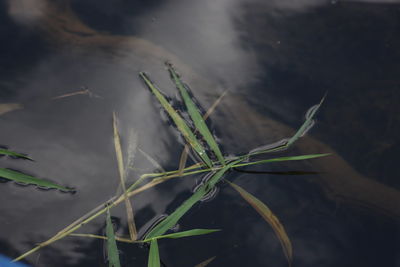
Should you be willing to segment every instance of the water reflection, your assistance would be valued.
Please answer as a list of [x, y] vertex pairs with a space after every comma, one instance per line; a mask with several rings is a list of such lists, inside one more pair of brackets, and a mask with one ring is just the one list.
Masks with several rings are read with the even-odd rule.
[[[378, 210], [399, 217], [398, 191], [381, 184], [397, 185], [394, 160], [399, 141], [398, 82], [398, 38], [396, 0], [379, 4], [375, 1], [268, 1], [153, 1], [145, 6], [139, 2], [130, 10], [132, 4], [122, 0], [113, 4], [88, 1], [72, 1], [71, 9], [67, 8], [68, 1], [35, 1], [35, 9], [27, 9], [28, 1], [3, 1], [0, 19], [6, 27], [2, 48], [1, 103], [14, 103], [1, 110], [1, 143], [31, 155], [36, 163], [0, 159], [1, 163], [77, 187], [80, 191], [74, 196], [15, 187], [11, 183], [1, 184], [0, 202], [9, 204], [1, 206], [1, 239], [20, 252], [47, 238], [95, 206], [112, 196], [118, 186], [117, 171], [113, 148], [111, 114], [116, 111], [120, 119], [123, 146], [128, 144], [130, 127], [138, 133], [138, 146], [154, 158], [166, 169], [176, 169], [181, 150], [174, 133], [160, 118], [158, 108], [137, 77], [139, 71], [148, 71], [167, 94], [173, 96], [175, 91], [163, 66], [164, 60], [171, 60], [181, 72], [202, 106], [207, 108], [225, 88], [229, 88], [231, 96], [223, 101], [212, 118], [227, 154], [234, 154], [276, 141], [290, 134], [299, 123], [306, 109], [329, 89], [330, 94], [320, 116], [320, 122], [311, 133], [316, 139], [307, 137], [292, 152], [340, 152], [331, 159], [310, 162], [311, 166], [299, 164], [264, 166], [262, 170], [271, 171], [316, 169], [324, 172], [319, 178], [286, 176], [242, 175], [236, 181], [266, 202], [283, 222], [294, 245], [296, 266], [395, 266], [400, 257], [395, 250], [398, 237], [392, 234], [399, 226], [375, 215]], [[217, 199], [197, 206], [179, 223], [187, 229], [197, 227], [224, 228], [217, 236], [162, 242], [161, 249], [165, 261], [174, 266], [194, 265], [216, 254], [214, 266], [245, 266], [251, 258], [254, 266], [265, 266], [266, 259], [277, 267], [286, 264], [279, 245], [270, 228], [229, 189], [223, 187]], [[159, 214], [171, 211], [188, 197], [197, 177], [161, 185], [134, 198], [140, 226]], [[37, 266], [97, 266], [101, 264], [101, 244], [96, 241], [70, 238], [45, 249]], [[146, 255], [142, 250], [121, 245], [128, 263], [145, 263]], [[84, 232], [96, 233], [103, 227], [103, 217], [84, 228]], [[87, 86], [95, 97], [85, 94], [66, 95], [84, 90], [81, 86]], [[124, 208], [119, 206], [112, 215], [124, 218]], [[142, 160], [137, 163], [151, 170], [151, 164]], [[359, 212], [359, 206], [368, 206], [368, 213]], [[348, 206], [348, 201], [354, 201], [356, 205]]]

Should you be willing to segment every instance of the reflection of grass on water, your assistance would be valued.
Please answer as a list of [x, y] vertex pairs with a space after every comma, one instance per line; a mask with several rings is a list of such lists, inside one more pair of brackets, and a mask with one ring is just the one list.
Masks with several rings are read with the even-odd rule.
[[[21, 260], [42, 248], [51, 244], [56, 241], [68, 236], [75, 236], [91, 238], [97, 238], [107, 240], [107, 246], [109, 266], [120, 266], [117, 246], [116, 242], [137, 243], [149, 243], [150, 247], [148, 266], [160, 266], [160, 257], [158, 249], [158, 240], [165, 238], [178, 238], [212, 233], [219, 230], [213, 229], [194, 229], [186, 231], [167, 234], [189, 210], [198, 202], [208, 197], [213, 193], [217, 185], [232, 168], [283, 161], [303, 160], [321, 157], [328, 154], [316, 154], [254, 160], [254, 156], [287, 149], [313, 126], [314, 122], [313, 118], [323, 101], [309, 109], [303, 124], [293, 136], [282, 140], [272, 145], [267, 145], [252, 150], [247, 154], [230, 157], [224, 157], [215, 139], [205, 121], [211, 111], [203, 115], [189, 94], [187, 85], [183, 83], [171, 64], [167, 63], [171, 79], [176, 85], [191, 120], [190, 125], [186, 122], [151, 81], [145, 73], [141, 72], [139, 76], [171, 118], [176, 127], [187, 143], [187, 148], [191, 148], [194, 154], [201, 160], [196, 164], [186, 167], [186, 160], [189, 149], [184, 149], [181, 158], [179, 170], [143, 174], [131, 186], [126, 186], [126, 177], [129, 173], [130, 164], [123, 156], [115, 113], [113, 117], [114, 140], [122, 193], [116, 195], [108, 201], [100, 205], [63, 229], [51, 238], [18, 257], [14, 261]], [[139, 193], [171, 179], [204, 172], [205, 176], [192, 195], [185, 201], [172, 213], [156, 224], [141, 237], [137, 236], [133, 209], [129, 198]], [[285, 255], [290, 265], [292, 260], [292, 246], [283, 226], [267, 206], [254, 196], [237, 185], [226, 180], [262, 217], [274, 230], [282, 246]], [[129, 232], [129, 237], [116, 237], [110, 218], [110, 209], [121, 203], [125, 203], [126, 207]], [[89, 234], [75, 234], [74, 232], [97, 217], [106, 212], [106, 236], [101, 236]]]

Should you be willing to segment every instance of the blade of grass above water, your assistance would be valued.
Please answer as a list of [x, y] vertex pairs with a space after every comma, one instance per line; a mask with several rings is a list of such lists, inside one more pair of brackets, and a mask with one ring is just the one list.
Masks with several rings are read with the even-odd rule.
[[148, 263], [148, 267], [160, 267], [160, 259], [158, 245], [156, 238], [151, 241], [150, 248]]
[[144, 81], [150, 90], [151, 90], [163, 107], [168, 113], [180, 131], [191, 146], [201, 157], [207, 166], [211, 167], [211, 162], [202, 146], [198, 141], [195, 136], [186, 123], [181, 117], [173, 108], [159, 91], [150, 80], [144, 73], [140, 73], [140, 76]]
[[283, 139], [277, 142], [259, 147], [252, 150], [247, 155], [250, 156], [267, 153], [284, 150], [291, 146], [294, 143], [301, 137], [305, 135], [312, 127], [315, 124], [313, 119], [316, 113], [322, 104], [326, 96], [326, 95], [321, 99], [320, 103], [313, 106], [306, 112], [306, 118], [304, 122], [301, 126], [291, 138]]
[[[179, 175], [182, 175], [183, 173], [183, 169], [185, 168], [188, 156], [189, 151], [189, 147], [190, 148], [188, 144], [185, 144], [183, 151], [182, 151], [179, 163]], [[225, 91], [224, 91], [212, 105], [207, 111], [204, 115], [203, 118], [205, 120], [211, 115], [222, 100], [225, 95], [227, 94], [227, 90]]]
[[189, 198], [171, 214], [167, 218], [162, 221], [151, 231], [148, 234], [145, 238], [150, 239], [162, 235], [174, 226], [179, 220], [192, 206], [203, 198], [209, 191], [222, 177], [233, 165], [241, 161], [241, 159], [230, 163], [219, 170], [215, 173], [207, 183], [202, 186]]
[[211, 233], [220, 231], [220, 229], [191, 229], [193, 230], [184, 231], [170, 234], [158, 236], [154, 237], [150, 239], [146, 239], [141, 242], [148, 242], [154, 239], [163, 239], [167, 238], [176, 239], [186, 237], [201, 235], [209, 234]]
[[124, 167], [124, 163], [121, 145], [119, 133], [117, 124], [117, 120], [115, 112], [113, 114], [113, 127], [114, 139], [114, 143], [116, 154], [120, 179], [120, 184], [121, 184], [125, 201], [127, 216], [128, 225], [130, 236], [132, 240], [136, 240], [137, 238], [137, 232], [134, 220], [134, 217], [132, 205], [128, 197], [128, 196], [125, 183], [125, 177], [126, 171]]
[[283, 157], [268, 159], [252, 162], [248, 162], [235, 165], [234, 167], [241, 167], [259, 164], [274, 162], [291, 161], [295, 161], [311, 159], [316, 158], [323, 157], [331, 155], [330, 153], [326, 153], [324, 154], [314, 154], [295, 156]]
[[206, 164], [207, 166], [211, 168], [212, 164], [210, 159], [206, 153], [204, 148], [197, 139], [189, 127], [183, 119], [174, 109], [161, 93], [154, 85], [146, 75], [146, 74], [140, 71], [140, 78], [144, 81], [146, 85], [156, 97], [157, 99], [172, 119], [179, 130], [186, 140]]
[[229, 185], [231, 185], [256, 211], [262, 216], [264, 220], [270, 224], [278, 238], [282, 246], [285, 255], [287, 259], [290, 267], [291, 265], [293, 255], [291, 242], [283, 226], [278, 219], [266, 205], [254, 196], [245, 190], [241, 187], [231, 182], [227, 181]]
[[171, 63], [166, 63], [172, 79], [175, 83], [175, 84], [181, 95], [189, 114], [191, 118], [194, 123], [197, 130], [202, 135], [209, 146], [213, 151], [222, 165], [225, 165], [225, 161], [223, 156], [215, 139], [211, 133], [195, 103], [193, 101], [188, 92], [186, 87], [183, 83], [173, 67]]
[[108, 209], [107, 208], [106, 222], [106, 226], [107, 246], [107, 253], [108, 257], [109, 267], [121, 267], [120, 263], [118, 250], [115, 238], [115, 235], [112, 222], [111, 221], [110, 213]]
[[20, 158], [31, 160], [32, 160], [31, 158], [25, 155], [15, 152], [5, 149], [0, 149], [0, 155], [4, 155], [11, 156], [15, 157]]
[[2, 168], [0, 168], [0, 177], [20, 183], [28, 184], [32, 184], [38, 186], [51, 189], [56, 189], [66, 191], [74, 191], [74, 189], [65, 187], [52, 182], [37, 178], [23, 173], [8, 169]]

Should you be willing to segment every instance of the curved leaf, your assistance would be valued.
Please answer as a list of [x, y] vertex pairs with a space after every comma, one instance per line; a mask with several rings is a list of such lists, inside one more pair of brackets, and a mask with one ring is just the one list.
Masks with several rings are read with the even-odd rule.
[[278, 238], [282, 246], [285, 255], [289, 263], [289, 267], [291, 264], [293, 255], [291, 243], [283, 226], [278, 219], [266, 205], [254, 196], [246, 191], [241, 187], [231, 182], [227, 181], [254, 209], [262, 216], [264, 220], [270, 224]]

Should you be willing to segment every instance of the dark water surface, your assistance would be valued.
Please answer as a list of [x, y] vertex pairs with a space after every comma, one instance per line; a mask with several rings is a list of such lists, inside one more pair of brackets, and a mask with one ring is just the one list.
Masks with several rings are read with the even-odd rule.
[[[331, 159], [264, 165], [251, 168], [260, 171], [320, 171], [320, 175], [286, 175], [229, 173], [228, 177], [266, 203], [282, 222], [293, 244], [293, 266], [303, 267], [319, 266], [400, 266], [400, 181], [396, 165], [400, 146], [400, 1], [248, 0], [161, 1], [27, 0], [0, 0], [0, 104], [21, 104], [21, 108], [0, 115], [0, 144], [16, 151], [29, 154], [35, 162], [0, 157], [0, 167], [14, 169], [76, 188], [76, 194], [39, 190], [33, 186], [23, 187], [10, 182], [0, 184], [0, 253], [13, 258], [52, 236], [79, 217], [115, 194], [119, 181], [112, 136], [112, 111], [117, 112], [124, 147], [128, 147], [132, 127], [138, 136], [138, 146], [168, 170], [177, 169], [182, 146], [175, 132], [151, 95], [138, 78], [139, 71], [146, 71], [166, 94], [175, 97], [176, 93], [164, 65], [165, 59], [173, 62], [205, 110], [228, 88], [228, 94], [211, 117], [213, 126], [226, 155], [238, 154], [289, 136], [301, 124], [306, 110], [328, 92], [328, 96], [319, 113], [317, 124], [309, 134], [288, 151], [272, 156], [332, 152]], [[160, 241], [161, 258], [166, 266], [193, 266], [211, 257], [217, 256], [209, 266], [288, 266], [280, 245], [272, 229], [239, 195], [226, 185], [222, 185], [216, 200], [196, 205], [179, 223], [181, 231], [196, 228], [218, 228], [224, 231], [206, 236]], [[105, 266], [103, 241], [68, 236], [34, 254], [25, 261], [34, 266]], [[171, 212], [191, 195], [191, 190], [201, 175], [170, 181], [142, 193], [133, 198], [138, 228], [159, 215]], [[147, 266], [147, 250], [133, 245], [119, 244], [123, 266]], [[156, 171], [138, 152], [135, 168], [128, 180], [132, 182], [140, 173]], [[112, 209], [120, 235], [128, 235], [123, 205]], [[105, 216], [101, 216], [77, 232], [103, 234]], [[64, 95], [89, 88], [91, 94]]]

